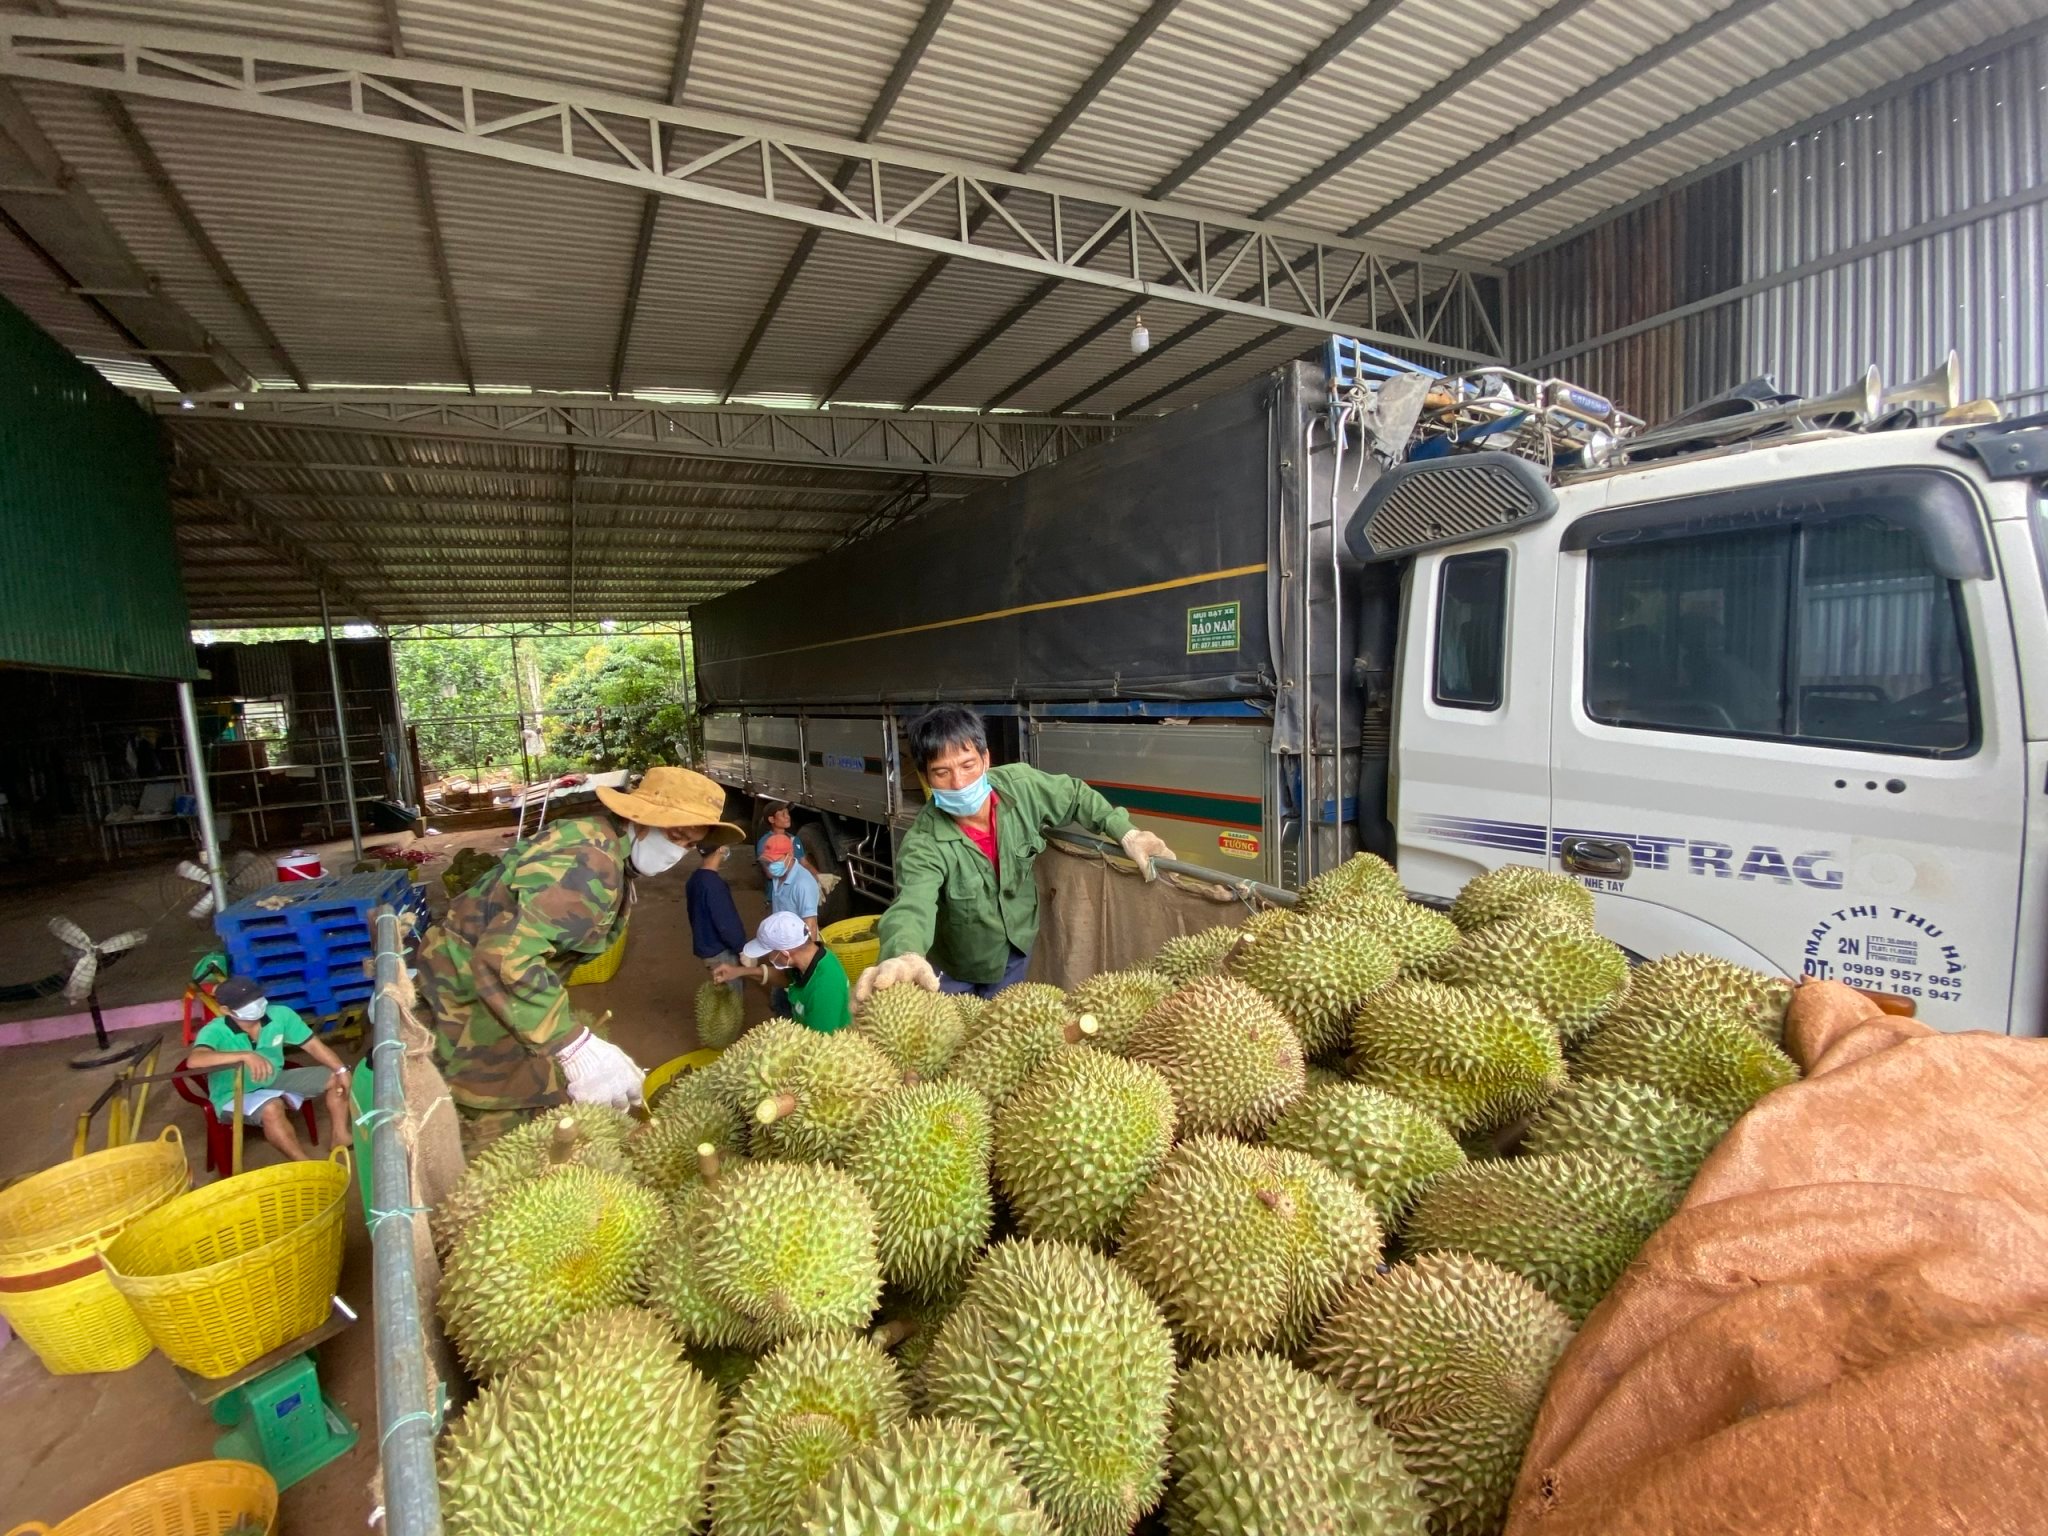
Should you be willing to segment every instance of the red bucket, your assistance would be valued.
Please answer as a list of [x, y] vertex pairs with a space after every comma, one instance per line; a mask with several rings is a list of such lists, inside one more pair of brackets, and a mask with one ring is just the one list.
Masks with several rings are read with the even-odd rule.
[[295, 850], [289, 854], [279, 857], [275, 862], [277, 878], [280, 882], [317, 880], [323, 877], [324, 870], [320, 857], [316, 854]]

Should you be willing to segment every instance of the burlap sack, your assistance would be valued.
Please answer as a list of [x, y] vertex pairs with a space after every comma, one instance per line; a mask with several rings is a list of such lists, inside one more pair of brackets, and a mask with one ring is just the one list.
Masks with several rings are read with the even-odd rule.
[[1760, 1101], [1711, 1155], [1681, 1206], [1579, 1333], [1552, 1378], [1511, 1504], [1507, 1536], [1654, 1536], [1896, 1533], [1900, 1536], [2048, 1532], [2048, 1043], [1979, 1033], [1948, 1035], [1881, 1013], [1845, 986], [1811, 982], [1796, 997], [1786, 1045], [1810, 1075]]
[[1040, 897], [1040, 928], [1027, 979], [1070, 989], [1101, 972], [1145, 964], [1169, 938], [1223, 924], [1236, 924], [1247, 915], [1246, 907], [1215, 887], [1182, 885], [1165, 878], [1145, 883], [1129, 863], [1071, 851], [1054, 841], [1037, 860], [1035, 871]]

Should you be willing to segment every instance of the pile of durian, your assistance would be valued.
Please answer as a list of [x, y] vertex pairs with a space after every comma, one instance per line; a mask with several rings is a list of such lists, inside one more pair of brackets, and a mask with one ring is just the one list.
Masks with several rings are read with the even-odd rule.
[[1497, 1532], [1547, 1378], [1571, 1335], [1681, 1196], [1703, 1156], [1753, 1100], [1798, 1075], [1778, 1044], [1791, 984], [1700, 955], [1636, 967], [1594, 930], [1592, 895], [1568, 877], [1512, 866], [1472, 880], [1446, 915], [1405, 899], [1391, 866], [1363, 855], [1310, 884], [1297, 907], [1169, 941], [1149, 968], [1097, 976], [1071, 992], [1025, 982], [982, 1004], [901, 987], [879, 993], [844, 1033], [706, 1017], [732, 1041], [712, 1065], [667, 1087], [645, 1121], [583, 1107], [544, 1115], [488, 1147], [432, 1219], [445, 1264], [441, 1316], [479, 1392], [445, 1433], [440, 1456], [444, 1521], [451, 1536], [670, 1536], [1122, 1536], [1129, 1532], [1488, 1536]]

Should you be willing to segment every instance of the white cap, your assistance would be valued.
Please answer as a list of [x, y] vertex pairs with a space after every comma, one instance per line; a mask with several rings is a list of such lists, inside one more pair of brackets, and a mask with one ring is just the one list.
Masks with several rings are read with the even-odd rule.
[[793, 952], [809, 942], [810, 932], [804, 920], [791, 912], [777, 911], [768, 915], [758, 928], [756, 938], [745, 946], [741, 958], [749, 963], [758, 962], [771, 952]]

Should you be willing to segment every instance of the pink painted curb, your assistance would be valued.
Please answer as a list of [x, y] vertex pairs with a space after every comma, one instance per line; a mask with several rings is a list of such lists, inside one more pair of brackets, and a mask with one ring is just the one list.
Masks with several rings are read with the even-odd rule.
[[[89, 1011], [74, 1014], [0, 1024], [0, 1048], [92, 1035], [93, 1025]], [[183, 1003], [182, 998], [101, 1010], [108, 1033], [181, 1022], [183, 1014]]]

